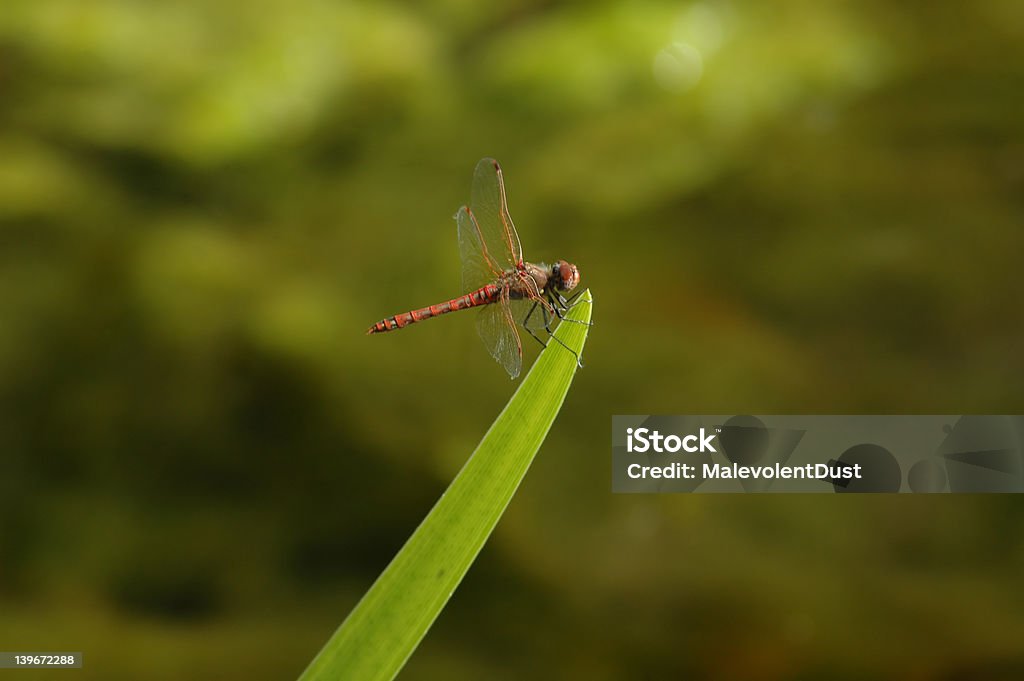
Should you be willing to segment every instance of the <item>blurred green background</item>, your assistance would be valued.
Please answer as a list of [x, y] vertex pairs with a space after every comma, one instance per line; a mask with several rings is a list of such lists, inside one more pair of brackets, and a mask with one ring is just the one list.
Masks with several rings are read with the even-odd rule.
[[83, 679], [287, 679], [296, 677], [432, 505], [515, 388], [478, 340], [471, 311], [373, 338], [364, 329], [382, 317], [461, 294], [454, 211], [467, 200], [475, 161], [489, 154], [504, 165], [510, 204], [529, 260], [573, 260], [597, 302], [585, 362], [552, 433], [491, 541], [401, 679], [988, 679], [1024, 677], [1024, 501], [1008, 496], [612, 496], [609, 491], [611, 413], [1022, 413], [1024, 241], [1024, 5], [1017, 0], [964, 3], [866, 2], [434, 2], [4, 0], [0, 14], [0, 650], [84, 650]]

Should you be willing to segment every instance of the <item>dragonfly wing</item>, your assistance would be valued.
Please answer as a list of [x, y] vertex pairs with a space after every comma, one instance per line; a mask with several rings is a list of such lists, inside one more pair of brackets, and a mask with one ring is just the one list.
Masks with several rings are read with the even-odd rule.
[[522, 261], [522, 251], [518, 235], [508, 211], [502, 170], [496, 159], [484, 158], [479, 161], [475, 169], [472, 187], [470, 209], [478, 224], [483, 243], [493, 260], [501, 265], [501, 269], [507, 269], [516, 265]]
[[467, 207], [462, 206], [456, 214], [462, 271], [462, 283], [464, 292], [471, 292], [480, 288], [486, 284], [494, 282], [501, 275], [501, 268], [495, 262], [485, 247], [482, 235], [475, 216]]
[[519, 376], [522, 365], [522, 350], [520, 338], [516, 328], [516, 321], [513, 317], [506, 291], [502, 293], [497, 302], [485, 306], [478, 315], [477, 326], [479, 334], [489, 352], [505, 369], [513, 380]]

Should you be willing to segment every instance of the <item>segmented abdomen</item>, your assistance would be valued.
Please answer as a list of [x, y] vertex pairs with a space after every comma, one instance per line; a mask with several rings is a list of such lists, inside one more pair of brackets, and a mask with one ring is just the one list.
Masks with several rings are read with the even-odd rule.
[[489, 284], [479, 289], [445, 302], [396, 315], [379, 321], [368, 329], [367, 334], [380, 333], [395, 330], [420, 321], [451, 312], [491, 303], [497, 299], [499, 287], [493, 284]]

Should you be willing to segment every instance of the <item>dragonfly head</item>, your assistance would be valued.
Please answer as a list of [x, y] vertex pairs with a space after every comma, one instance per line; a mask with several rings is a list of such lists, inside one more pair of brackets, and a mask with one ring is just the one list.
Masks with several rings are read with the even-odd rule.
[[577, 267], [563, 260], [558, 260], [552, 267], [552, 276], [557, 289], [563, 291], [570, 291], [578, 285], [580, 277]]

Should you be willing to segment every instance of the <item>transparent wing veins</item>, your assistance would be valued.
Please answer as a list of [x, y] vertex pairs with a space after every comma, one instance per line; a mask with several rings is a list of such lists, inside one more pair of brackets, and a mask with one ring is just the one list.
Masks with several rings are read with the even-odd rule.
[[492, 357], [505, 369], [512, 379], [518, 377], [522, 364], [522, 354], [521, 341], [510, 309], [507, 289], [501, 293], [498, 301], [484, 307], [478, 316], [477, 327], [480, 336]]
[[495, 159], [485, 158], [478, 162], [474, 172], [470, 206], [479, 226], [482, 242], [488, 247], [490, 255], [505, 269], [516, 266], [522, 261], [522, 251], [519, 238], [508, 210], [502, 170]]

